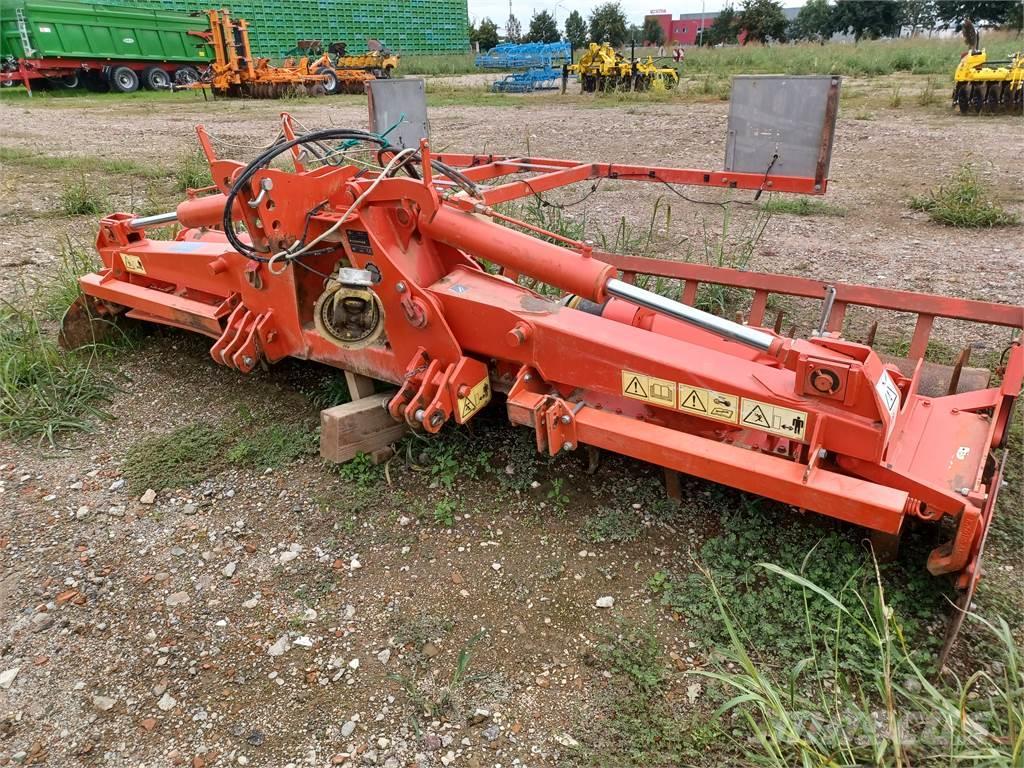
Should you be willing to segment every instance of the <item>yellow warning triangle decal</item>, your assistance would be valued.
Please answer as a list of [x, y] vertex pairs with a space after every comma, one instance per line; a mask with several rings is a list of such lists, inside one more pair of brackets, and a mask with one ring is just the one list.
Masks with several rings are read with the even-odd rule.
[[706, 405], [695, 390], [691, 390], [690, 394], [685, 398], [684, 402], [680, 404], [680, 408], [692, 410], [696, 410], [707, 413], [707, 409]]
[[624, 391], [628, 394], [644, 398], [648, 398], [648, 394], [642, 385], [638, 377], [634, 376], [630, 381]]
[[760, 426], [770, 427], [771, 425], [760, 405], [755, 405], [743, 418], [744, 423]]

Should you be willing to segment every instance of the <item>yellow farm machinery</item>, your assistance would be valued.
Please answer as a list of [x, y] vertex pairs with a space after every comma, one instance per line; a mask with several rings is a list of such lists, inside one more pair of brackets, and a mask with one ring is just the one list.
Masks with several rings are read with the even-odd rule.
[[568, 73], [577, 75], [580, 81], [582, 91], [587, 93], [617, 90], [626, 91], [644, 91], [654, 89], [673, 89], [678, 85], [679, 79], [678, 73], [673, 67], [661, 67], [656, 64], [653, 57], [649, 56], [645, 59], [637, 59], [631, 56], [628, 60], [608, 43], [590, 43], [589, 47], [577, 63], [567, 66]]
[[990, 60], [985, 49], [980, 48], [980, 33], [968, 19], [963, 26], [964, 39], [970, 48], [961, 58], [954, 75], [953, 104], [964, 114], [1011, 112], [1021, 112], [1024, 107], [1024, 51], [1019, 51], [1002, 60]]
[[[391, 77], [400, 60], [399, 56], [385, 49], [375, 41], [369, 41], [367, 52], [359, 54], [347, 54], [345, 42], [331, 43], [325, 51], [320, 40], [303, 40], [298, 43], [296, 52], [305, 53], [307, 58], [317, 57], [308, 65], [312, 71], [323, 77], [323, 86], [326, 94], [341, 93], [364, 93], [366, 82], [375, 79], [386, 79]], [[285, 65], [293, 65], [301, 59], [289, 58], [284, 61]]]

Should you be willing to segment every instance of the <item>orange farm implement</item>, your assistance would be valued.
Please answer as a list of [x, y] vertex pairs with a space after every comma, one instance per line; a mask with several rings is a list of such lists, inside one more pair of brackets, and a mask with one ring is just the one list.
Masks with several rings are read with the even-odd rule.
[[[500, 400], [510, 421], [534, 431], [538, 450], [553, 455], [582, 448], [611, 451], [865, 527], [891, 545], [912, 522], [946, 523], [949, 537], [927, 559], [931, 574], [951, 576], [969, 602], [1000, 484], [1002, 451], [1024, 371], [1020, 336], [1007, 346], [995, 378], [986, 370], [923, 361], [934, 320], [947, 317], [1019, 331], [1024, 325], [1024, 307], [607, 253], [507, 216], [499, 204], [597, 180], [822, 195], [828, 185], [825, 177], [723, 171], [576, 161], [543, 157], [433, 153], [427, 143], [401, 150], [375, 132], [329, 129], [299, 134], [286, 114], [281, 139], [248, 164], [216, 156], [204, 128], [197, 129], [216, 187], [190, 197], [169, 214], [140, 218], [120, 212], [103, 218], [96, 241], [103, 267], [80, 280], [84, 295], [68, 317], [121, 315], [210, 336], [213, 360], [244, 373], [289, 357], [313, 360], [394, 385], [382, 401], [393, 422], [427, 434], [458, 427]], [[843, 338], [844, 319], [852, 308], [914, 315], [916, 322], [906, 358], [885, 357], [866, 344]], [[804, 339], [785, 334], [766, 314], [772, 296], [822, 301], [820, 327]], [[738, 322], [694, 308], [700, 286], [711, 284], [747, 292], [752, 303]], [[669, 297], [644, 289], [642, 275], [681, 280], [682, 291]], [[172, 240], [149, 239], [146, 230], [174, 222], [182, 228]], [[293, 170], [271, 166], [281, 157], [291, 158]]]
[[191, 88], [210, 88], [215, 94], [233, 97], [270, 98], [299, 95], [325, 95], [324, 76], [313, 71], [306, 57], [282, 66], [273, 66], [267, 58], [253, 58], [248, 33], [248, 23], [243, 19], [232, 19], [228, 10], [211, 10], [206, 12], [209, 22], [209, 31], [192, 32], [212, 45], [215, 57], [208, 70], [200, 80], [184, 87]]
[[[323, 86], [326, 94], [343, 93], [364, 93], [367, 82], [376, 79], [389, 79], [400, 61], [400, 56], [382, 48], [377, 41], [369, 41], [368, 50], [361, 54], [347, 54], [345, 42], [332, 43], [325, 52], [321, 41], [311, 40], [299, 41], [296, 51], [318, 57], [308, 65], [312, 71], [323, 77]], [[295, 64], [295, 58], [287, 58], [284, 63], [286, 66]]]

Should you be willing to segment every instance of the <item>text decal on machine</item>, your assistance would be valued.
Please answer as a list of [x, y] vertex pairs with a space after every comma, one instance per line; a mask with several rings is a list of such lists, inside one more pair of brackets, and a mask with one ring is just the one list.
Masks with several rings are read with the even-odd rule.
[[630, 371], [622, 370], [621, 375], [621, 391], [624, 396], [659, 406], [673, 409], [705, 418], [751, 428], [802, 441], [807, 433], [808, 413], [801, 411], [731, 394], [675, 382]]

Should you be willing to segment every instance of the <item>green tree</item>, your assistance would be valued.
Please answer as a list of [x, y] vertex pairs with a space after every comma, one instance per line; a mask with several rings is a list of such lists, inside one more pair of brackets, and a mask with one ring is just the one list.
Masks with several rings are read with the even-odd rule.
[[663, 28], [656, 18], [648, 17], [644, 21], [642, 38], [645, 43], [657, 46], [665, 45], [665, 37]]
[[531, 17], [528, 33], [525, 38], [525, 42], [533, 42], [546, 43], [557, 42], [560, 38], [556, 20], [550, 12], [543, 10]]
[[754, 41], [764, 43], [770, 39], [784, 41], [788, 24], [780, 3], [775, 0], [744, 0], [743, 7], [739, 17], [739, 27], [746, 32], [744, 43]]
[[568, 39], [573, 50], [584, 47], [587, 41], [588, 31], [586, 23], [579, 11], [573, 10], [569, 15], [565, 23], [565, 37]]
[[488, 17], [484, 17], [481, 21], [478, 27], [473, 28], [471, 32], [471, 41], [479, 44], [480, 51], [486, 51], [492, 49], [497, 45], [499, 40], [498, 29], [495, 23]]
[[619, 2], [606, 2], [594, 8], [589, 17], [589, 35], [591, 41], [599, 43], [608, 42], [614, 47], [620, 47], [627, 39], [628, 35], [626, 18]]
[[642, 45], [643, 41], [643, 28], [635, 23], [631, 23], [627, 29], [627, 36], [625, 42], [627, 44], [635, 41], [635, 44]]
[[898, 35], [903, 20], [903, 10], [900, 4], [887, 0], [837, 0], [834, 13], [836, 31], [852, 33], [856, 41], [866, 38], [871, 39]]
[[506, 31], [505, 38], [507, 42], [518, 43], [522, 41], [522, 29], [521, 24], [515, 15], [510, 15], [506, 23]]
[[738, 16], [732, 6], [725, 6], [715, 18], [713, 23], [704, 33], [704, 44], [711, 46], [722, 44], [736, 44], [739, 30]]
[[998, 25], [1009, 25], [1021, 29], [1022, 6], [1020, 2], [1009, 2], [1005, 0], [936, 0], [936, 17], [946, 25], [959, 29], [966, 18], [977, 24]]
[[903, 25], [910, 27], [912, 35], [916, 35], [919, 31], [926, 31], [934, 29], [937, 23], [937, 8], [934, 0], [902, 0], [902, 16], [901, 21]]
[[808, 40], [822, 42], [831, 37], [833, 24], [832, 9], [829, 5], [827, 0], [808, 0], [789, 27], [788, 36], [795, 40]]

